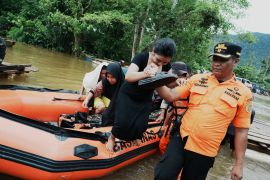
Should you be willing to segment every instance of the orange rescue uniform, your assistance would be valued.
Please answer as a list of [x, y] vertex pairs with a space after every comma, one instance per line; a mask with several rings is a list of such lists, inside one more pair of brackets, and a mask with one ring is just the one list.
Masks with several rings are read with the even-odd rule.
[[234, 126], [238, 128], [250, 128], [250, 119], [252, 107], [252, 93], [247, 87], [240, 82], [236, 80], [235, 76], [225, 82], [219, 83], [215, 76], [209, 73], [210, 74], [201, 74], [195, 75], [187, 82], [186, 86], [177, 87], [176, 90], [180, 94], [182, 99], [190, 95], [188, 108], [189, 107], [182, 120], [182, 123], [180, 129], [180, 133], [182, 138], [189, 136], [184, 149], [191, 151], [207, 156], [212, 157], [216, 156], [221, 142], [225, 135], [229, 124], [232, 120]]

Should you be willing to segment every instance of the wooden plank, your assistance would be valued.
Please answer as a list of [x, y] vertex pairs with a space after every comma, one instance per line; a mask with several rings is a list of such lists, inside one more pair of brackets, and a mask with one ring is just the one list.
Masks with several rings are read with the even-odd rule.
[[31, 67], [32, 67], [32, 64], [19, 64], [18, 66]]
[[0, 72], [0, 74], [14, 74], [20, 72], [16, 70], [5, 70], [7, 71]]
[[258, 142], [259, 146], [260, 146], [266, 149], [269, 147], [265, 144], [259, 143]]
[[255, 133], [266, 134], [270, 134], [269, 128], [270, 129], [269, 127], [262, 127], [264, 128], [260, 127], [258, 127], [255, 129], [256, 128], [248, 130], [251, 131]]
[[[253, 122], [255, 123], [253, 124], [258, 124], [266, 126], [270, 126], [270, 123], [268, 122], [257, 120]], [[251, 126], [252, 128], [252, 125]]]
[[252, 131], [249, 131], [248, 134], [249, 135], [260, 137], [266, 139], [270, 139], [270, 136], [268, 134], [260, 133]]
[[30, 64], [12, 64], [4, 61], [3, 63], [2, 61], [2, 64], [0, 66], [5, 66], [18, 65], [28, 67], [29, 66], [33, 66]]
[[11, 70], [24, 70], [25, 67], [24, 66], [12, 65], [10, 66], [2, 66], [0, 67], [0, 71]]
[[264, 141], [265, 142], [269, 142], [270, 144], [270, 140], [268, 138], [264, 138], [252, 135], [248, 135], [248, 139], [252, 139], [256, 138], [261, 140], [256, 140], [259, 142]]
[[252, 143], [248, 143], [248, 144], [247, 148], [250, 149], [263, 153], [270, 155], [270, 149], [268, 148], [263, 148], [259, 146], [256, 144]]
[[5, 62], [4, 63], [0, 65], [0, 75], [4, 75], [19, 74], [27, 73], [32, 72], [37, 72], [38, 70], [38, 69], [34, 67], [30, 64], [12, 64]]
[[3, 39], [5, 40], [7, 47], [13, 47], [11, 46], [15, 45], [16, 41], [10, 39], [4, 38]]
[[270, 140], [266, 139], [259, 138], [254, 136], [249, 135], [248, 137], [248, 141], [256, 142], [258, 143], [267, 144], [265, 145], [270, 146]]

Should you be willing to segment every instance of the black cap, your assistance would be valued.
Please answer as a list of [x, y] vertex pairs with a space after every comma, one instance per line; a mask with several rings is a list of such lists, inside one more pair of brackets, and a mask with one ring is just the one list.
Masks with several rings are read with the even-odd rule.
[[215, 56], [213, 55], [218, 56], [224, 58], [231, 58], [233, 56], [237, 57], [235, 58], [240, 58], [242, 48], [239, 46], [235, 44], [227, 42], [221, 42], [223, 43], [218, 43], [214, 48], [214, 53], [209, 56], [209, 57], [211, 56]]
[[177, 75], [178, 76], [182, 76], [184, 74], [188, 74], [188, 72], [187, 65], [183, 62], [182, 62], [178, 61], [180, 62], [175, 62], [171, 64], [172, 68], [172, 73]]

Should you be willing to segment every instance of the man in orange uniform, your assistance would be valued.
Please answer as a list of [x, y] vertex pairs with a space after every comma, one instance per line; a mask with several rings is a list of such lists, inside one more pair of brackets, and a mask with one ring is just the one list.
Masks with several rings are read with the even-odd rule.
[[177, 179], [179, 173], [182, 169], [181, 179], [188, 180], [198, 180], [205, 179], [209, 170], [213, 165], [215, 157], [218, 152], [220, 144], [226, 133], [229, 124], [232, 122], [235, 127], [235, 144], [236, 160], [231, 175], [231, 179], [241, 179], [243, 175], [243, 165], [247, 143], [248, 130], [250, 126], [250, 119], [252, 107], [252, 93], [247, 87], [240, 82], [236, 80], [233, 70], [240, 60], [241, 47], [235, 44], [224, 42], [216, 45], [212, 57], [212, 73], [195, 75], [187, 82], [186, 86], [179, 87], [177, 90], [182, 99], [190, 95], [189, 100], [188, 109], [183, 118], [180, 128], [180, 133], [176, 133], [172, 136], [167, 148], [161, 160], [155, 169], [155, 179]]

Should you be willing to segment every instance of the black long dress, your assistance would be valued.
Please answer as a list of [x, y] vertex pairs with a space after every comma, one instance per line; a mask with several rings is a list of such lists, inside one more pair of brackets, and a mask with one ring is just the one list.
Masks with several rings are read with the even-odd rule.
[[[142, 138], [143, 134], [147, 130], [148, 120], [149, 114], [151, 113], [152, 97], [154, 90], [149, 90], [143, 89], [138, 86], [138, 82], [132, 83], [125, 81], [121, 87], [119, 91], [118, 96], [116, 100], [115, 117], [114, 125], [112, 129], [112, 134], [117, 138], [128, 141]], [[136, 64], [139, 68], [139, 72], [143, 71], [147, 65], [149, 56], [149, 53], [142, 53], [135, 56], [132, 63]], [[172, 65], [168, 64], [162, 67], [162, 71], [169, 71]]]
[[118, 93], [120, 88], [124, 81], [124, 74], [121, 67], [119, 63], [112, 63], [108, 65], [107, 70], [106, 77], [108, 73], [112, 75], [113, 75], [113, 77], [117, 79], [117, 83], [113, 85], [111, 85], [107, 79], [108, 78], [104, 78], [102, 79], [103, 91], [102, 95], [110, 99], [110, 103], [108, 108], [102, 113], [102, 125], [105, 126], [112, 125], [114, 121], [115, 117], [115, 105]]

